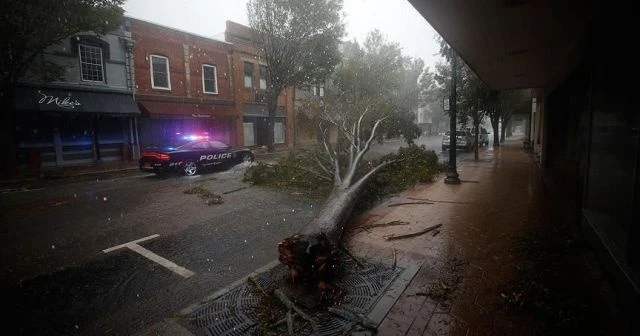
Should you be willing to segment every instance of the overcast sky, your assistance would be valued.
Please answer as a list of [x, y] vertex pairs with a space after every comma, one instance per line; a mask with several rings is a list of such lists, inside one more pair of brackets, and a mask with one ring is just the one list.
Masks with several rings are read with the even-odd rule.
[[[368, 32], [378, 28], [388, 40], [399, 43], [403, 50], [403, 55], [422, 58], [431, 69], [439, 58], [438, 54], [438, 47], [435, 42], [436, 33], [426, 21], [418, 13], [407, 0], [344, 0], [344, 9], [347, 38], [349, 40], [356, 39], [359, 43], [363, 42]], [[126, 15], [205, 36], [213, 37], [225, 31], [225, 21], [229, 20], [248, 25], [248, 21], [246, 13], [246, 0], [127, 0], [124, 6]]]

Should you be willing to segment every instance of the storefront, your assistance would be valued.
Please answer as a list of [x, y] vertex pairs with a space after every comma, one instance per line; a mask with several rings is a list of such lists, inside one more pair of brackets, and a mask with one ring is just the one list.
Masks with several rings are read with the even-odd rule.
[[[267, 109], [265, 105], [255, 104], [244, 104], [243, 131], [244, 146], [266, 146], [268, 142], [268, 131], [269, 119]], [[286, 121], [284, 107], [278, 106], [273, 122], [274, 132], [274, 145], [283, 144], [286, 140], [285, 136], [286, 132]]]
[[236, 145], [236, 116], [232, 105], [205, 103], [186, 103], [139, 101], [140, 110], [144, 113], [140, 123], [140, 138], [142, 147], [153, 145], [161, 145], [174, 143], [175, 141], [198, 135], [205, 135], [212, 139], [218, 140], [231, 145]]
[[14, 134], [19, 165], [37, 169], [44, 167], [90, 164], [98, 162], [117, 161], [122, 160], [129, 161], [137, 159], [139, 152], [137, 137], [137, 118], [140, 113], [130, 93], [87, 91], [75, 89], [22, 87], [17, 89], [15, 102], [16, 112]]

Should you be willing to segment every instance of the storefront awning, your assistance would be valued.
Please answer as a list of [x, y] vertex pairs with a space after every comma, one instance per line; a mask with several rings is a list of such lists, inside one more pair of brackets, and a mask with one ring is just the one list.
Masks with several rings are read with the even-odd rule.
[[131, 94], [106, 92], [73, 90], [42, 88], [29, 88], [24, 87], [16, 89], [15, 104], [16, 110], [31, 111], [54, 112], [81, 113], [94, 114], [92, 113], [119, 115], [139, 115], [140, 111], [135, 103]]
[[144, 115], [153, 118], [203, 118], [210, 119], [234, 117], [235, 113], [234, 106], [228, 105], [220, 105], [209, 103], [200, 103], [196, 104], [192, 103], [149, 102], [148, 101], [142, 101], [144, 102], [139, 102], [140, 108]]

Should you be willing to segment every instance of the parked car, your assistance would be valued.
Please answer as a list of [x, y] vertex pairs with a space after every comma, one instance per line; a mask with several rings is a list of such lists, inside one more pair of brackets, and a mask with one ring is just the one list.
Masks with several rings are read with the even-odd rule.
[[[479, 146], [481, 147], [490, 145], [489, 144], [489, 132], [487, 132], [486, 128], [482, 127], [480, 127], [480, 133], [478, 138]], [[466, 130], [471, 133], [471, 134], [475, 139], [475, 129], [472, 127], [467, 127]]]
[[[482, 127], [480, 127], [480, 133], [478, 138], [479, 146], [481, 147], [490, 145], [489, 144], [489, 132], [487, 132], [486, 128]], [[475, 135], [475, 134], [472, 130], [472, 135], [476, 136]]]
[[254, 155], [249, 148], [234, 148], [222, 142], [208, 139], [203, 139], [188, 142], [178, 147], [166, 146], [154, 146], [145, 148], [141, 153], [141, 157], [139, 161], [139, 166], [141, 171], [159, 174], [171, 172], [180, 172], [188, 176], [195, 175], [202, 171], [218, 167], [229, 167], [244, 162], [252, 162], [254, 159]]
[[[464, 150], [469, 151], [473, 150], [473, 146], [475, 145], [475, 137], [467, 130], [457, 130], [456, 133], [456, 149], [460, 149]], [[450, 132], [446, 132], [442, 139], [441, 146], [442, 144], [442, 151], [447, 151], [450, 146]]]

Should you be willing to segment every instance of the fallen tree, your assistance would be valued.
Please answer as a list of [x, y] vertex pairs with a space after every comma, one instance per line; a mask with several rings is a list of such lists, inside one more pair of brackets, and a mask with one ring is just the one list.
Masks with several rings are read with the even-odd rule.
[[[386, 118], [375, 119], [368, 138], [362, 140], [362, 122], [368, 110], [367, 108], [352, 125], [348, 125], [346, 120], [340, 122], [325, 114], [327, 121], [339, 130], [347, 145], [346, 155], [341, 155], [340, 151], [331, 147], [327, 140], [327, 129], [322, 130], [324, 150], [331, 164], [330, 168], [318, 160], [321, 170], [333, 174], [333, 189], [324, 204], [312, 219], [295, 234], [280, 241], [278, 245], [279, 255], [279, 260], [288, 267], [293, 283], [301, 280], [310, 284], [315, 284], [322, 293], [326, 291], [335, 274], [337, 267], [337, 255], [339, 243], [358, 196], [363, 189], [367, 181], [377, 172], [396, 160], [389, 160], [381, 162], [356, 179], [356, 174], [360, 163], [375, 137], [378, 127]], [[340, 159], [348, 161], [344, 165]]]

